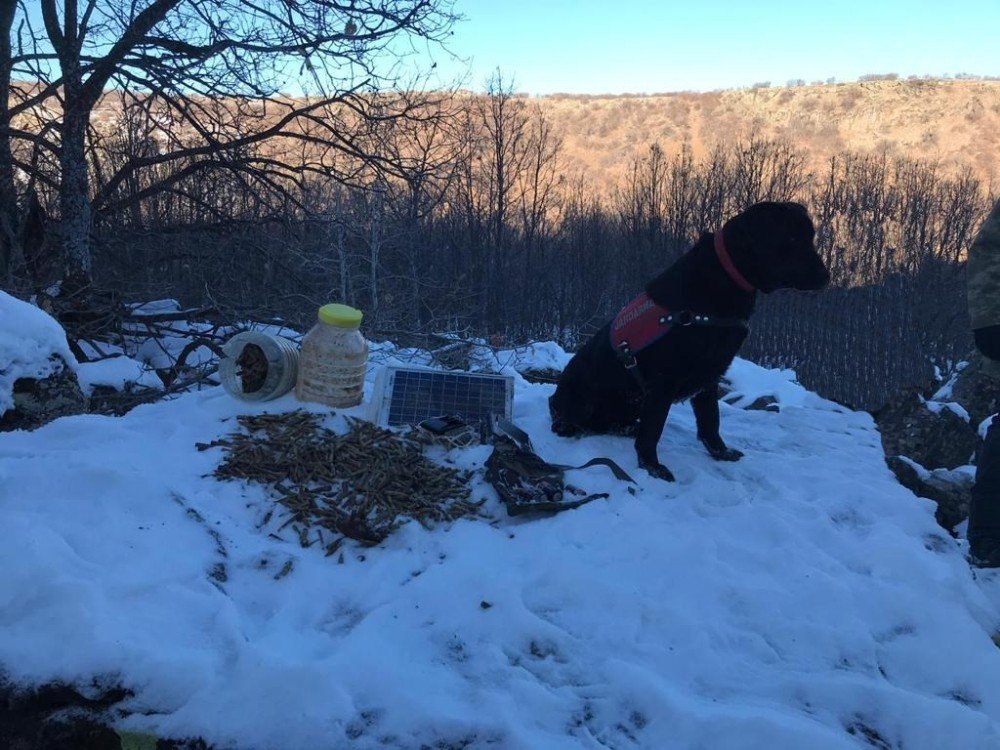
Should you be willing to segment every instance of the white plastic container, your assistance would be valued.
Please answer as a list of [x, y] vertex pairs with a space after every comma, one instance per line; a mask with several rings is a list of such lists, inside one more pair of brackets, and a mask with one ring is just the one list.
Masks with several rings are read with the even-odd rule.
[[358, 329], [363, 316], [360, 310], [341, 304], [329, 304], [319, 308], [317, 324], [303, 338], [300, 352], [296, 395], [299, 400], [315, 402], [338, 408], [348, 408], [361, 403], [367, 366], [368, 344]]
[[[219, 362], [219, 373], [222, 384], [226, 391], [239, 399], [247, 401], [268, 401], [282, 396], [293, 388], [297, 378], [299, 354], [296, 344], [289, 339], [256, 331], [248, 331], [237, 334], [226, 342], [222, 348], [225, 356]], [[247, 371], [252, 365], [253, 371]]]

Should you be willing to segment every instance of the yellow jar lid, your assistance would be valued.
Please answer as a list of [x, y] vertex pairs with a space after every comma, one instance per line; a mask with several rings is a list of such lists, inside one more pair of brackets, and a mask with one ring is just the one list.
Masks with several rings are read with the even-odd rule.
[[322, 322], [329, 325], [346, 328], [358, 328], [363, 317], [363, 313], [359, 310], [344, 304], [326, 304], [319, 308], [318, 313], [318, 319]]

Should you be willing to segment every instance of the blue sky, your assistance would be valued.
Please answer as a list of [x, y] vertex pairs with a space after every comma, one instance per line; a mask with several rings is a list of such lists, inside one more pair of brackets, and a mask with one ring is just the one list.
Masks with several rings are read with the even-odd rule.
[[[793, 78], [853, 80], [866, 73], [1000, 75], [1000, 0], [797, 0], [617, 0], [456, 0], [456, 10], [468, 18], [457, 25], [449, 49], [472, 63], [467, 86], [477, 90], [495, 67], [514, 77], [517, 90], [538, 94], [558, 92], [585, 93], [655, 92], [740, 87], [765, 80], [780, 85]], [[464, 67], [436, 56], [445, 75], [457, 74]]]

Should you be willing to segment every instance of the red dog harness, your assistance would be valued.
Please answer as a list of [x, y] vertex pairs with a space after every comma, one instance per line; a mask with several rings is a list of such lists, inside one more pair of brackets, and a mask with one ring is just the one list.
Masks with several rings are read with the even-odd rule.
[[[630, 302], [619, 312], [611, 323], [610, 332], [611, 345], [626, 368], [637, 375], [635, 354], [648, 347], [667, 334], [676, 325], [685, 326], [696, 325], [718, 327], [748, 327], [745, 319], [694, 313], [690, 311], [672, 311], [657, 304], [644, 292]], [[722, 231], [717, 231], [714, 242], [716, 254], [727, 275], [744, 291], [751, 292], [756, 290], [736, 268], [724, 245]]]

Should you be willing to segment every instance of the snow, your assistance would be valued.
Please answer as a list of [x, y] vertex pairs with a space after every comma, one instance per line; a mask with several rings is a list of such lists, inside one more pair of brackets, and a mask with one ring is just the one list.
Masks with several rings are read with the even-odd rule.
[[433, 366], [433, 358], [427, 351], [415, 348], [398, 347], [393, 342], [379, 342], [369, 341], [369, 363], [375, 366], [400, 366], [429, 367]]
[[825, 400], [797, 384], [795, 371], [789, 369], [771, 370], [745, 360], [736, 359], [725, 375], [733, 390], [726, 396], [726, 402], [733, 406], [744, 408], [763, 396], [771, 396], [782, 408], [791, 407], [809, 407], [846, 413], [846, 408]]
[[[963, 360], [949, 370], [951, 374], [946, 381], [930, 398], [924, 401], [927, 408], [935, 414], [940, 414], [943, 409], [949, 410], [966, 422], [971, 424], [971, 417], [966, 409], [959, 403], [953, 400], [954, 394], [954, 387], [961, 373], [965, 370], [969, 363]], [[935, 376], [939, 381], [943, 380], [939, 367], [935, 365]]]
[[985, 439], [988, 431], [992, 425], [997, 415], [991, 415], [983, 420], [978, 426], [977, 431], [978, 434], [981, 439]]
[[973, 465], [964, 465], [953, 469], [939, 468], [933, 470], [928, 474], [950, 484], [967, 485], [974, 481], [976, 473], [976, 467]]
[[966, 409], [960, 404], [956, 402], [947, 401], [927, 400], [924, 405], [935, 414], [940, 414], [942, 410], [946, 409], [950, 411], [967, 423], [971, 422], [971, 417]]
[[562, 371], [569, 362], [571, 355], [563, 350], [559, 345], [553, 342], [534, 342], [527, 345], [511, 349], [494, 351], [482, 347], [478, 351], [482, 368], [506, 374], [512, 374], [525, 369]]
[[[145, 365], [146, 370], [172, 368], [186, 348], [198, 339], [216, 331], [212, 323], [197, 321], [178, 320], [165, 323], [155, 320], [159, 316], [182, 312], [182, 307], [178, 301], [171, 298], [142, 303], [130, 304], [130, 320], [123, 325], [125, 336], [125, 345], [121, 352]], [[202, 345], [187, 353], [184, 361], [186, 366], [195, 367], [207, 364], [215, 360], [216, 356], [209, 347]], [[222, 330], [217, 333], [233, 333], [235, 330]], [[147, 322], [142, 318], [151, 318]], [[151, 335], [155, 329], [156, 335]]]
[[118, 356], [93, 362], [81, 363], [78, 367], [77, 374], [80, 386], [84, 393], [89, 396], [96, 386], [107, 386], [119, 391], [125, 389], [128, 384], [134, 383], [151, 388], [163, 388], [163, 382], [156, 374], [141, 362], [125, 356]]
[[[967, 368], [970, 362], [965, 361], [961, 361], [954, 366], [954, 368], [950, 368], [951, 373], [947, 380], [932, 396], [930, 400], [935, 401], [946, 402], [952, 400], [954, 386], [961, 372]], [[935, 364], [934, 368], [936, 380], [940, 381], [943, 379], [940, 368]]]
[[932, 476], [932, 472], [924, 467], [919, 463], [904, 455], [899, 455], [898, 458], [912, 468], [917, 474], [920, 479], [926, 481]]
[[129, 305], [131, 316], [156, 316], [166, 314], [177, 313], [182, 309], [180, 304], [177, 300], [168, 298], [140, 303], [133, 303]]
[[[516, 381], [514, 416], [547, 461], [577, 465], [595, 456], [610, 456], [640, 481], [634, 497], [603, 468], [569, 472], [568, 481], [612, 498], [547, 518], [508, 519], [485, 483], [474, 486], [495, 521], [467, 520], [429, 531], [410, 523], [375, 549], [348, 548], [341, 565], [262, 519], [271, 502], [258, 486], [217, 482], [209, 476], [221, 452], [194, 448], [234, 429], [236, 415], [298, 408], [292, 395], [264, 405], [238, 402], [216, 388], [137, 408], [120, 419], [87, 415], [60, 419], [34, 432], [0, 434], [0, 500], [6, 535], [0, 550], [0, 663], [17, 682], [119, 680], [136, 693], [120, 726], [171, 736], [199, 735], [223, 748], [286, 750], [326, 747], [613, 748], [858, 748], [873, 731], [891, 748], [1000, 747], [1000, 653], [989, 637], [1000, 628], [1000, 578], [969, 570], [963, 547], [935, 525], [932, 506], [898, 485], [884, 464], [873, 420], [801, 389], [790, 371], [771, 371], [737, 360], [729, 375], [743, 405], [770, 394], [782, 408], [776, 413], [721, 404], [724, 436], [747, 456], [739, 463], [715, 463], [699, 447], [689, 406], [674, 407], [659, 452], [679, 480], [669, 485], [638, 471], [630, 440], [606, 435], [568, 441], [550, 433], [545, 405], [553, 386]], [[484, 446], [448, 454], [460, 467], [479, 468], [491, 450]], [[550, 346], [537, 347], [540, 368], [562, 360]], [[387, 345], [373, 347], [383, 361], [408, 355]], [[326, 419], [336, 430], [365, 406]], [[205, 572], [224, 563], [228, 580], [212, 581]], [[290, 560], [291, 573], [275, 578]]]
[[[132, 330], [127, 333], [131, 343], [141, 342], [130, 354], [149, 368], [156, 369], [169, 369], [175, 365], [184, 349], [201, 333], [212, 331], [212, 324], [180, 321], [173, 324], [174, 333], [166, 333], [158, 337], [144, 336], [140, 326], [132, 323]], [[188, 354], [185, 360], [186, 366], [195, 367], [206, 364], [214, 360], [216, 356], [208, 346], [199, 346]]]
[[55, 319], [35, 306], [0, 291], [0, 414], [13, 407], [13, 385], [19, 378], [45, 378], [60, 371], [64, 364], [75, 371], [77, 363], [69, 348], [64, 331]]

